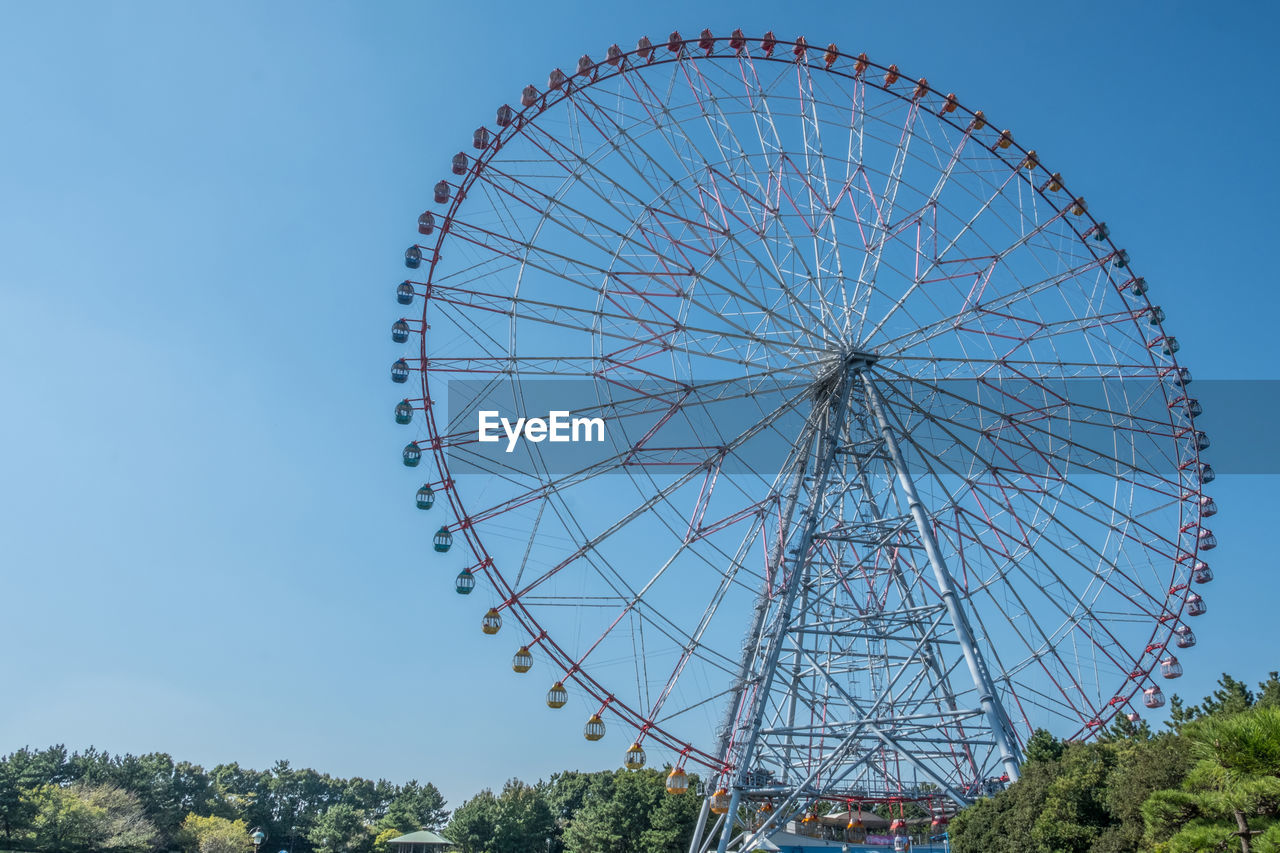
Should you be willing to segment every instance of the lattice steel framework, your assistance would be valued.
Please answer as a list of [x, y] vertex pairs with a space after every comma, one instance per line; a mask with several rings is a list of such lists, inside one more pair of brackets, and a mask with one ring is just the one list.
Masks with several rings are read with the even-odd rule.
[[[448, 515], [435, 551], [459, 538], [465, 564], [457, 590], [487, 595], [486, 634], [515, 622], [518, 672], [540, 672], [592, 712], [590, 739], [618, 721], [634, 733], [628, 766], [643, 764], [646, 746], [725, 791], [737, 816], [752, 802], [777, 805], [755, 825], [765, 833], [815, 800], [964, 802], [1017, 775], [1021, 745], [1036, 726], [1086, 738], [1117, 716], [1164, 702], [1154, 676], [1182, 671], [1167, 647], [1195, 644], [1185, 619], [1205, 610], [1191, 584], [1213, 577], [1202, 556], [1216, 541], [1202, 520], [1217, 510], [1201, 486], [1212, 479], [1177, 343], [1107, 226], [1032, 152], [955, 97], [837, 47], [708, 33], [580, 60], [573, 75], [554, 70], [544, 91], [531, 86], [456, 156], [405, 262], [424, 274], [400, 285], [399, 297], [422, 313], [399, 321], [392, 336], [421, 343], [392, 376], [421, 380], [421, 395], [401, 404], [419, 434], [405, 454], [426, 453], [438, 473], [423, 489], [443, 496]], [[498, 398], [520, 410], [575, 391], [550, 380], [590, 387], [574, 414], [605, 416], [611, 427], [606, 451], [556, 459], [545, 444], [509, 457], [476, 444], [475, 407]], [[707, 807], [694, 846], [729, 840], [734, 822], [707, 835]]]

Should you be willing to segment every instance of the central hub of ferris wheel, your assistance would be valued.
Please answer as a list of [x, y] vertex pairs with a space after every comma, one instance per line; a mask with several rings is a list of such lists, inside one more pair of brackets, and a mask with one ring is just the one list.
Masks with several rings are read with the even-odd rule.
[[831, 353], [831, 366], [820, 372], [813, 381], [814, 389], [813, 395], [815, 400], [822, 398], [838, 390], [847, 377], [870, 369], [879, 357], [871, 352], [843, 347]]
[[[422, 312], [395, 322], [392, 339], [417, 346], [393, 364], [392, 380], [421, 384], [394, 412], [415, 435], [403, 450], [404, 465], [429, 469], [415, 504], [441, 518], [426, 548], [455, 575], [456, 593], [483, 599], [482, 632], [513, 643], [513, 677], [546, 679], [548, 714], [578, 708], [589, 742], [623, 731], [625, 767], [669, 763], [668, 791], [681, 794], [698, 772], [706, 795], [691, 850], [750, 848], [762, 834], [813, 826], [816, 802], [839, 802], [851, 813], [841, 839], [856, 841], [855, 807], [914, 803], [942, 824], [956, 807], [1016, 779], [1022, 746], [1035, 728], [1081, 738], [1165, 702], [1157, 679], [1181, 675], [1177, 650], [1196, 644], [1188, 622], [1207, 608], [1196, 588], [1214, 577], [1204, 557], [1217, 541], [1204, 522], [1218, 510], [1201, 488], [1213, 479], [1177, 339], [1107, 224], [1029, 149], [950, 93], [837, 46], [706, 32], [587, 55], [500, 107], [452, 160], [420, 220], [396, 299]], [[520, 454], [484, 455], [473, 430], [477, 407], [542, 415], [539, 405], [609, 422], [611, 445], [600, 455], [563, 454], [533, 439]]]

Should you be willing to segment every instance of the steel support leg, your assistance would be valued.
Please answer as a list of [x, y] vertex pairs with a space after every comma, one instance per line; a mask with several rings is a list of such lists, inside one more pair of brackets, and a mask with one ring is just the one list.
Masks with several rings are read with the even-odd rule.
[[[741, 800], [742, 780], [753, 759], [786, 631], [797, 596], [804, 583], [816, 532], [823, 515], [822, 508], [845, 422], [852, 385], [859, 366], [851, 363], [831, 377], [827, 390], [815, 397], [815, 411], [822, 428], [815, 437], [812, 487], [793, 551], [795, 557], [771, 625], [767, 658], [761, 670], [762, 676], [748, 720], [746, 736], [736, 771], [737, 775], [731, 795], [732, 801], [720, 838], [717, 853], [725, 853], [734, 828], [737, 807]], [[779, 552], [775, 570], [781, 571], [786, 552]]]
[[1010, 781], [1019, 779], [1019, 754], [1003, 708], [1000, 704], [992, 679], [979, 650], [934, 533], [931, 521], [924, 508], [885, 410], [883, 400], [871, 379], [864, 371], [861, 376], [869, 409], [878, 426], [902, 488], [907, 497], [910, 512], [934, 573], [936, 583], [954, 629], [975, 686], [979, 694], [980, 702]]

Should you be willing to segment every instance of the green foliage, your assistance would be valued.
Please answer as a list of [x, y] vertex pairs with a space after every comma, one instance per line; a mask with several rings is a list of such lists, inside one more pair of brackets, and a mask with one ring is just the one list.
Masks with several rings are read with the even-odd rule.
[[486, 789], [459, 807], [444, 832], [460, 853], [683, 853], [687, 848], [703, 801], [696, 793], [697, 779], [691, 777], [691, 791], [673, 797], [665, 792], [666, 771], [648, 769], [635, 771], [621, 770], [595, 773], [567, 772], [554, 774], [550, 781], [531, 786], [512, 779], [498, 796]]
[[0, 759], [0, 834], [4, 835], [5, 847], [11, 847], [27, 834], [37, 809], [34, 803], [25, 793], [41, 785], [63, 783], [67, 778], [66, 768], [67, 756], [65, 747], [59, 745], [40, 752], [34, 752], [26, 747]]
[[136, 796], [115, 786], [78, 783], [70, 786], [42, 785], [24, 793], [23, 798], [31, 805], [32, 815], [28, 837], [23, 842], [37, 850], [60, 851], [79, 849], [133, 851], [149, 849], [157, 837], [156, 829], [147, 818]]
[[392, 839], [404, 834], [400, 830], [392, 828], [385, 828], [378, 831], [374, 841], [373, 848], [376, 853], [389, 853], [390, 849], [388, 842]]
[[578, 811], [565, 829], [563, 840], [566, 853], [631, 853], [644, 832], [649, 828], [652, 815], [665, 795], [663, 787], [663, 774], [653, 770], [618, 771], [615, 775], [611, 797], [590, 800]]
[[543, 853], [557, 828], [549, 805], [538, 789], [513, 779], [507, 782], [496, 804], [496, 824], [492, 850], [496, 853]]
[[1241, 693], [1228, 690], [1218, 705], [1219, 711], [1188, 724], [1182, 732], [1194, 761], [1179, 787], [1155, 792], [1142, 807], [1147, 829], [1146, 842], [1161, 849], [1176, 850], [1187, 849], [1211, 835], [1219, 839], [1238, 838], [1242, 851], [1248, 853], [1253, 835], [1266, 833], [1280, 815], [1280, 708], [1268, 706], [1236, 711]]
[[[666, 794], [664, 790], [656, 808], [650, 814], [649, 828], [643, 831], [640, 837], [639, 849], [648, 853], [683, 853], [688, 849], [703, 799], [696, 794], [696, 779], [691, 778], [691, 788], [683, 794], [677, 795]], [[659, 784], [664, 784], [665, 776], [665, 772], [659, 774]]]
[[1280, 672], [1272, 671], [1266, 681], [1260, 683], [1255, 705], [1262, 707], [1275, 707], [1280, 706]]
[[497, 795], [485, 789], [451, 815], [436, 785], [411, 781], [399, 787], [383, 780], [337, 778], [281, 761], [265, 772], [227, 763], [207, 769], [160, 753], [115, 755], [92, 748], [72, 754], [58, 745], [42, 751], [23, 749], [0, 758], [0, 848], [65, 851], [71, 853], [104, 850], [181, 850], [185, 853], [247, 853], [250, 827], [261, 827], [269, 838], [268, 847], [290, 849], [297, 853], [385, 853], [387, 840], [425, 827], [443, 832], [460, 853], [684, 853], [701, 806], [696, 777], [691, 777], [691, 791], [676, 797], [665, 793], [666, 770], [563, 772], [533, 786], [511, 779]]
[[487, 853], [492, 850], [496, 834], [498, 809], [497, 799], [491, 790], [484, 789], [469, 800], [465, 801], [453, 814], [452, 818], [445, 831], [445, 836], [451, 840], [459, 853]]
[[449, 813], [444, 807], [445, 801], [438, 789], [432, 784], [420, 785], [416, 780], [412, 780], [397, 791], [388, 804], [386, 812], [378, 823], [379, 829], [396, 829], [400, 835], [424, 828], [438, 830], [444, 823]]
[[545, 794], [554, 816], [558, 822], [566, 823], [590, 801], [606, 800], [613, 795], [614, 773], [584, 773], [576, 771], [567, 771], [552, 775]]
[[[1189, 723], [1208, 716], [1218, 716], [1240, 713], [1254, 706], [1256, 697], [1246, 684], [1225, 673], [1219, 679], [1219, 687], [1199, 705], [1185, 705], [1182, 699], [1175, 694], [1170, 700], [1170, 718], [1166, 725], [1178, 732]], [[1273, 672], [1269, 680], [1259, 686], [1268, 697], [1268, 704], [1277, 704], [1280, 700], [1280, 680], [1276, 680], [1280, 673]]]
[[1057, 853], [1063, 851], [1126, 853], [1139, 850], [1166, 853], [1236, 849], [1280, 853], [1280, 674], [1272, 672], [1255, 693], [1244, 683], [1224, 673], [1215, 690], [1198, 705], [1188, 705], [1173, 696], [1168, 731], [1155, 735], [1145, 722], [1135, 723], [1120, 715], [1095, 743], [1061, 743], [1046, 732], [1036, 731], [1027, 743], [1021, 781], [959, 813], [949, 826], [954, 853]]
[[1117, 764], [1108, 778], [1104, 796], [1106, 809], [1116, 823], [1100, 837], [1099, 849], [1109, 851], [1135, 850], [1140, 848], [1144, 832], [1143, 804], [1156, 791], [1176, 786], [1185, 776], [1191, 760], [1181, 739], [1170, 734], [1163, 735], [1120, 746], [1117, 750]]
[[1254, 693], [1243, 683], [1224, 673], [1219, 680], [1219, 688], [1203, 701], [1200, 707], [1200, 716], [1236, 714], [1249, 709], [1255, 703]]
[[246, 853], [251, 843], [248, 825], [242, 820], [235, 820], [214, 816], [201, 817], [193, 813], [186, 816], [182, 823], [176, 841], [186, 853]]
[[1107, 741], [1149, 741], [1154, 735], [1148, 723], [1144, 719], [1134, 723], [1125, 714], [1118, 714], [1114, 719], [1110, 727], [1103, 732], [1100, 739]]
[[1024, 753], [1024, 761], [1028, 764], [1036, 762], [1055, 762], [1060, 758], [1064, 749], [1064, 744], [1044, 729], [1036, 729], [1028, 740]]
[[368, 823], [365, 812], [350, 802], [339, 802], [326, 810], [314, 824], [307, 836], [317, 853], [371, 853], [376, 837], [375, 829]]
[[67, 848], [86, 848], [95, 846], [98, 840], [95, 826], [101, 816], [74, 790], [56, 785], [42, 785], [25, 793], [23, 799], [30, 807], [32, 816], [28, 838], [23, 840], [40, 850], [57, 850]]
[[1230, 827], [1199, 819], [1195, 819], [1187, 823], [1177, 835], [1153, 848], [1163, 853], [1201, 853], [1201, 851], [1219, 851], [1227, 849], [1236, 842], [1236, 836]]
[[[54, 820], [54, 812], [39, 813], [54, 794], [36, 792], [44, 786], [114, 789], [127, 793], [155, 833], [153, 846], [161, 850], [194, 849], [186, 821], [189, 816], [214, 817], [261, 827], [273, 841], [297, 853], [312, 853], [311, 834], [330, 807], [344, 802], [361, 812], [363, 822], [378, 829], [397, 829], [396, 835], [424, 827], [438, 829], [449, 816], [437, 787], [412, 781], [400, 787], [383, 780], [334, 778], [311, 769], [295, 769], [282, 760], [267, 772], [244, 768], [235, 763], [221, 764], [209, 770], [188, 762], [177, 762], [164, 753], [114, 755], [92, 748], [71, 754], [61, 745], [38, 752], [25, 748], [0, 758], [0, 849], [35, 845], [36, 820], [45, 835], [71, 825], [83, 808], [65, 801], [64, 820]], [[72, 833], [62, 843], [68, 853], [87, 849]]]
[[1169, 729], [1176, 733], [1180, 733], [1183, 727], [1197, 717], [1199, 710], [1196, 706], [1186, 706], [1179, 695], [1173, 694], [1170, 698], [1170, 705], [1169, 718], [1165, 724]]
[[1021, 780], [993, 798], [980, 800], [973, 806], [959, 813], [950, 823], [952, 850], [956, 853], [1024, 853], [1039, 849], [1032, 839], [1032, 831], [1044, 809], [1059, 768], [1059, 761], [1047, 759], [1029, 763], [1024, 767]]

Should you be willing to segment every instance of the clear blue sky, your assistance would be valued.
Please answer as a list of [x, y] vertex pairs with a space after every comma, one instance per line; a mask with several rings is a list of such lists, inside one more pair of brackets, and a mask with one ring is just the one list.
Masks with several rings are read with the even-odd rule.
[[[1278, 103], [1273, 38], [1280, 16], [1271, 4], [680, 2], [638, 3], [7, 3], [0, 7], [0, 351], [0, 560], [6, 653], [0, 656], [0, 751], [54, 742], [263, 767], [281, 757], [331, 773], [435, 781], [454, 806], [480, 787], [560, 769], [617, 767], [625, 738], [584, 743], [581, 713], [555, 714], [541, 704], [547, 682], [510, 673], [511, 643], [487, 639], [448, 586], [453, 569], [422, 559], [427, 527], [410, 504], [386, 367], [400, 352], [388, 339], [401, 254], [434, 185], [475, 127], [554, 67], [649, 34], [775, 30], [891, 62], [984, 110], [1080, 187], [1154, 286], [1196, 378], [1279, 378], [1274, 332], [1280, 301], [1275, 271]], [[1220, 477], [1211, 490], [1218, 501], [1216, 575], [1178, 693], [1199, 699], [1224, 669], [1255, 682], [1279, 667], [1275, 477]]]

